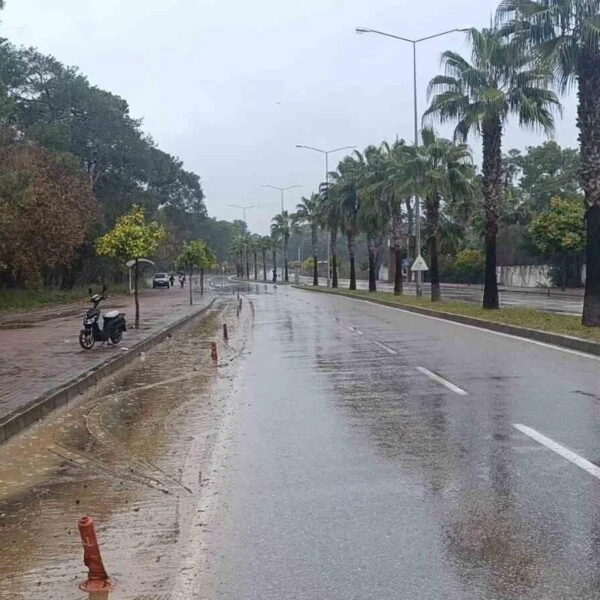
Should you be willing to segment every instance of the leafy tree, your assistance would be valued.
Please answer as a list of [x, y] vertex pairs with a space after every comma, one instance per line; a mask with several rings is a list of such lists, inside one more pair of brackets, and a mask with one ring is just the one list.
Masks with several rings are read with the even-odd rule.
[[322, 221], [321, 195], [317, 194], [312, 194], [310, 198], [302, 197], [302, 202], [297, 205], [296, 221], [299, 223], [305, 223], [310, 227], [311, 237], [311, 244], [313, 260], [313, 286], [319, 286], [318, 277], [317, 241], [319, 223]]
[[586, 210], [586, 280], [582, 323], [587, 326], [600, 326], [600, 77], [600, 29], [598, 0], [502, 0], [499, 9], [500, 20], [507, 23], [506, 30], [513, 34], [515, 43], [521, 50], [529, 50], [535, 63], [542, 65], [553, 73], [556, 85], [561, 92], [567, 91], [576, 83], [578, 92], [577, 125], [579, 133], [581, 164], [581, 179]]
[[152, 256], [165, 235], [164, 229], [155, 222], [146, 223], [143, 210], [135, 205], [129, 213], [119, 217], [114, 228], [102, 236], [98, 241], [96, 246], [98, 254], [125, 261], [135, 260], [134, 269], [135, 328], [139, 329], [139, 306], [138, 287], [139, 259]]
[[535, 217], [528, 229], [528, 235], [535, 248], [542, 254], [560, 262], [562, 279], [561, 283], [563, 288], [567, 285], [569, 259], [579, 254], [585, 247], [585, 241], [584, 208], [581, 202], [577, 200], [554, 197], [551, 201], [549, 209]]
[[481, 135], [483, 150], [483, 191], [485, 218], [486, 267], [483, 307], [489, 309], [499, 309], [499, 300], [496, 273], [496, 239], [498, 228], [499, 210], [503, 193], [502, 158], [501, 148], [503, 128], [510, 115], [517, 115], [521, 126], [539, 127], [548, 132], [552, 131], [554, 123], [551, 110], [559, 105], [556, 95], [545, 86], [549, 78], [548, 71], [529, 65], [529, 57], [513, 44], [508, 43], [502, 32], [494, 29], [479, 30], [472, 27], [468, 34], [472, 50], [471, 62], [453, 51], [443, 52], [442, 60], [446, 73], [433, 78], [429, 85], [429, 92], [433, 97], [430, 107], [425, 113], [426, 118], [437, 117], [442, 122], [457, 121], [454, 135], [457, 140], [465, 141], [471, 131]]
[[215, 262], [215, 258], [213, 254], [202, 240], [195, 240], [185, 244], [181, 252], [176, 261], [179, 268], [186, 271], [189, 277], [189, 283], [190, 305], [193, 305], [193, 290], [192, 279], [195, 269], [200, 271], [200, 293], [203, 294], [204, 290], [204, 270], [213, 266]]
[[93, 223], [99, 212], [99, 208], [85, 181], [72, 166], [59, 160], [39, 146], [15, 141], [0, 150], [0, 274], [6, 283], [7, 277], [15, 283], [36, 288], [48, 283], [61, 282], [75, 261], [77, 248], [84, 243]]

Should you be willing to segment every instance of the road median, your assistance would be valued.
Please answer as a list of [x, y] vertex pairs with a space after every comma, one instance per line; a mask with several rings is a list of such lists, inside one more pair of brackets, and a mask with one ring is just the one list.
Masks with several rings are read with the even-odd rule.
[[506, 308], [496, 311], [486, 311], [475, 305], [458, 301], [434, 303], [428, 300], [401, 295], [396, 297], [392, 293], [325, 289], [302, 285], [293, 285], [298, 289], [357, 299], [426, 316], [435, 317], [462, 324], [520, 337], [600, 356], [600, 330], [596, 328], [587, 328], [581, 325], [579, 317], [523, 308]]
[[111, 375], [131, 362], [143, 352], [146, 352], [161, 342], [167, 337], [208, 311], [214, 305], [214, 297], [206, 306], [185, 316], [178, 320], [165, 326], [123, 351], [111, 356], [102, 362], [74, 377], [62, 385], [52, 389], [4, 417], [0, 421], [0, 444], [1, 444], [58, 408], [66, 405], [103, 379]]

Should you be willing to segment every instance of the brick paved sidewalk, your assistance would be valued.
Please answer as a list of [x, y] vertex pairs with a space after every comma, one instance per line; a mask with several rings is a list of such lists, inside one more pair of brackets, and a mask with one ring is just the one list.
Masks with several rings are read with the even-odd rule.
[[120, 352], [147, 338], [157, 331], [206, 306], [213, 297], [206, 288], [204, 297], [195, 292], [194, 306], [189, 306], [189, 289], [176, 287], [171, 289], [148, 290], [140, 295], [140, 330], [133, 330], [135, 310], [133, 297], [118, 296], [112, 304], [110, 297], [101, 304], [102, 313], [114, 307], [126, 313], [129, 328], [118, 346], [96, 344], [91, 351], [82, 351], [78, 340], [83, 314], [91, 304], [82, 302], [78, 312], [37, 322], [26, 321], [21, 328], [14, 328], [15, 324], [0, 326], [0, 420], [39, 397], [96, 367]]

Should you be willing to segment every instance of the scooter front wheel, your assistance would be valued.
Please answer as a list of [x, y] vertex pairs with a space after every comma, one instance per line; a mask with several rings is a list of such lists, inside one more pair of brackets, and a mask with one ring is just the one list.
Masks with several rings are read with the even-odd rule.
[[81, 330], [79, 337], [79, 342], [81, 346], [85, 350], [89, 350], [94, 346], [95, 342], [93, 331], [89, 330]]

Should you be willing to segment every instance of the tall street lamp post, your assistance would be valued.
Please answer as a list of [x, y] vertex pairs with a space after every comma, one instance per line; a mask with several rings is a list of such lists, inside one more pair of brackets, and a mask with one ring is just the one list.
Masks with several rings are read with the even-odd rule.
[[[357, 27], [355, 30], [357, 34], [371, 33], [388, 37], [412, 44], [413, 48], [413, 88], [414, 110], [414, 145], [417, 149], [419, 145], [418, 126], [417, 82], [417, 56], [416, 52], [417, 44], [429, 40], [457, 32], [467, 31], [467, 29], [456, 28], [416, 39], [412, 39], [380, 31], [361, 27]], [[421, 256], [421, 231], [420, 208], [420, 199], [415, 188], [415, 222], [416, 220], [415, 232], [416, 244], [415, 259]], [[418, 297], [422, 296], [422, 271], [416, 271], [416, 294]]]
[[[353, 149], [357, 146], [349, 146], [341, 147], [329, 150], [326, 150], [305, 145], [296, 144], [297, 148], [307, 149], [321, 153], [325, 156], [325, 182], [328, 190], [329, 178], [328, 158], [330, 154], [344, 150]], [[329, 259], [331, 247], [331, 237], [330, 232], [328, 232], [327, 255], [327, 287], [330, 288], [330, 268]]]
[[[279, 191], [281, 195], [281, 212], [282, 218], [284, 211], [284, 193], [289, 190], [302, 187], [299, 185], [294, 185], [286, 187], [281, 187], [268, 184], [262, 184], [262, 187], [267, 187]], [[282, 239], [282, 251], [281, 255], [282, 273], [282, 279], [284, 276], [284, 271], [285, 267], [284, 258], [284, 253], [285, 241], [286, 240]], [[277, 265], [274, 265], [275, 270]]]

